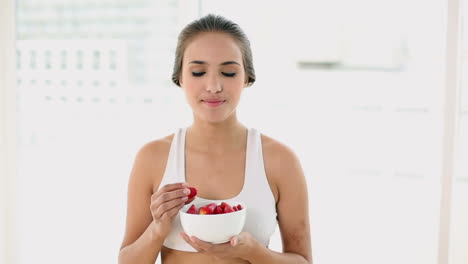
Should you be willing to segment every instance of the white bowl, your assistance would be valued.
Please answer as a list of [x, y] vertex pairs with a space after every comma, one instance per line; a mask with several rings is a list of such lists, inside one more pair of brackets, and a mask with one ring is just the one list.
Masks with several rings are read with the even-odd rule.
[[[212, 202], [206, 202], [192, 203], [185, 206], [180, 210], [180, 218], [182, 227], [185, 233], [186, 233], [190, 236], [195, 236], [201, 240], [215, 244], [218, 244], [228, 242], [234, 236], [239, 234], [243, 229], [246, 217], [246, 207], [244, 203], [233, 201], [235, 202], [226, 202], [232, 206], [241, 204], [242, 210], [229, 213], [221, 214], [203, 215], [186, 213], [186, 212], [192, 204], [195, 204], [197, 209]], [[222, 202], [216, 202], [216, 204], [220, 204]]]

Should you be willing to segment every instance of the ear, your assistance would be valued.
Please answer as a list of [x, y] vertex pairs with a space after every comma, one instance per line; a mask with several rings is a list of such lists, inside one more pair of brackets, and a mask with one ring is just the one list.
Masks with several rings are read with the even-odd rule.
[[182, 71], [179, 75], [179, 83], [181, 87], [182, 85]]

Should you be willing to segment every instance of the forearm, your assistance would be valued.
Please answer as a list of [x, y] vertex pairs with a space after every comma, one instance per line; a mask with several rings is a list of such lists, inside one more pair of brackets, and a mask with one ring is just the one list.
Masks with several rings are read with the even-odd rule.
[[119, 264], [125, 264], [136, 263], [141, 264], [148, 263], [154, 264], [161, 249], [164, 241], [164, 237], [155, 235], [154, 229], [153, 222], [152, 222], [141, 236], [133, 243], [121, 249], [119, 255]]
[[249, 255], [248, 261], [253, 264], [267, 263], [272, 264], [306, 264], [313, 263], [308, 261], [305, 257], [295, 253], [281, 253], [273, 251], [259, 244]]

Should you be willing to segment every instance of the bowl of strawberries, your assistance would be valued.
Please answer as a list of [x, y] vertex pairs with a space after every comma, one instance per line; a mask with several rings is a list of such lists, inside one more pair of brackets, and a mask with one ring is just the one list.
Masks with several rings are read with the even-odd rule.
[[215, 244], [218, 244], [227, 242], [234, 236], [239, 234], [243, 229], [246, 217], [246, 206], [241, 202], [204, 202], [192, 203], [185, 206], [180, 210], [180, 218], [182, 227], [189, 236], [195, 236], [201, 240]]

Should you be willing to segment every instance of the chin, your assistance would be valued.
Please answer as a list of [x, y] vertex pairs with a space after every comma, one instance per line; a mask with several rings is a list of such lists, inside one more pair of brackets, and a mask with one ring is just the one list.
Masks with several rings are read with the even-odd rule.
[[217, 111], [213, 112], [208, 110], [208, 111], [202, 107], [201, 109], [197, 109], [199, 110], [195, 112], [194, 118], [195, 117], [199, 120], [212, 124], [217, 124], [225, 122], [229, 119], [232, 118], [232, 112], [226, 111], [228, 109], [221, 109], [221, 111]]
[[197, 115], [197, 119], [201, 120], [204, 122], [206, 122], [212, 124], [217, 124], [225, 122], [227, 119], [227, 117], [219, 115], [208, 115], [204, 113], [203, 114], [199, 114]]

